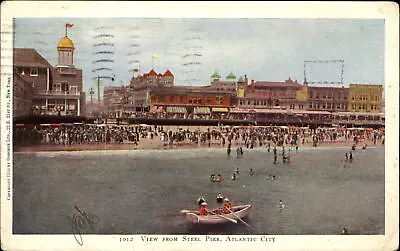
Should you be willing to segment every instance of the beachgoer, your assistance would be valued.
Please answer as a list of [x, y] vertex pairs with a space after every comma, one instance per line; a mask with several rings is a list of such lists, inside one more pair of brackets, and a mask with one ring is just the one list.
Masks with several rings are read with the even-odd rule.
[[231, 213], [231, 210], [232, 206], [228, 198], [225, 198], [224, 200], [223, 209], [223, 213], [227, 214]]
[[349, 157], [350, 161], [354, 160], [353, 159], [353, 155], [352, 152], [350, 152]]
[[348, 153], [346, 151], [345, 155], [345, 159], [347, 162], [348, 158]]
[[222, 193], [219, 192], [216, 197], [216, 201], [219, 203], [222, 203], [224, 198], [224, 195], [223, 197]]
[[281, 209], [285, 208], [285, 205], [281, 199], [279, 202], [279, 208]]
[[254, 175], [254, 170], [251, 168], [249, 173], [251, 176]]

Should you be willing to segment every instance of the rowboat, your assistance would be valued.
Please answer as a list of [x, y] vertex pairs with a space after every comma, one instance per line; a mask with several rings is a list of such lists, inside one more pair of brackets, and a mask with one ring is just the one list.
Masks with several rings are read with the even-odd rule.
[[215, 224], [226, 223], [234, 221], [238, 219], [239, 218], [246, 218], [248, 217], [252, 207], [251, 203], [246, 205], [235, 206], [230, 209], [234, 212], [233, 213], [225, 214], [211, 214], [204, 216], [200, 216], [199, 213], [194, 211], [186, 212], [186, 216], [185, 214], [187, 220], [193, 223], [200, 224]]

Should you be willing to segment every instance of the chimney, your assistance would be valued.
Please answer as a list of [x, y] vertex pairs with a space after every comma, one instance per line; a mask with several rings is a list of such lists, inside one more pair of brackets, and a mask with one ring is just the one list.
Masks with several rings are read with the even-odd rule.
[[251, 83], [251, 89], [254, 90], [254, 80], [252, 78]]

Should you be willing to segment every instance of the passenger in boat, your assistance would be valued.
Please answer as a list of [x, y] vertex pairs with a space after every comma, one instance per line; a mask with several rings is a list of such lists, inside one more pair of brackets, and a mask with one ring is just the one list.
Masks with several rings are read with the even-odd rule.
[[353, 155], [351, 151], [349, 154], [349, 158], [351, 162], [353, 159]]
[[210, 179], [211, 182], [215, 182], [216, 180], [215, 174], [211, 174]]
[[200, 207], [202, 203], [205, 202], [206, 202], [206, 201], [202, 195], [197, 201], [197, 202]]
[[207, 207], [207, 203], [205, 202], [203, 202], [200, 206], [199, 210], [199, 214], [200, 216], [204, 216], [208, 214], [209, 212], [210, 214], [210, 212]]
[[232, 174], [232, 178], [230, 179], [235, 180], [236, 180], [236, 173], [234, 171]]
[[223, 208], [223, 212], [224, 214], [228, 214], [231, 213], [232, 207], [230, 200], [227, 198], [225, 198], [224, 201]]
[[218, 203], [222, 203], [223, 201], [224, 195], [223, 197], [222, 193], [218, 193], [216, 197], [216, 199]]
[[236, 168], [236, 174], [239, 174], [239, 168]]

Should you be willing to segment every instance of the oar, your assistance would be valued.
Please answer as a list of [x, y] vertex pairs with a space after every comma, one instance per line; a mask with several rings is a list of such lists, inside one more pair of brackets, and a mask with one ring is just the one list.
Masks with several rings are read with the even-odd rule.
[[180, 210], [180, 213], [193, 213], [196, 211], [186, 210]]
[[244, 221], [237, 215], [231, 210], [228, 208], [226, 209], [231, 213], [238, 219], [243, 223], [249, 227], [253, 227], [252, 226], [248, 224]]
[[234, 219], [228, 217], [221, 214], [217, 214], [210, 211], [211, 214], [216, 215], [223, 218], [228, 220], [236, 224], [237, 224], [237, 221]]

